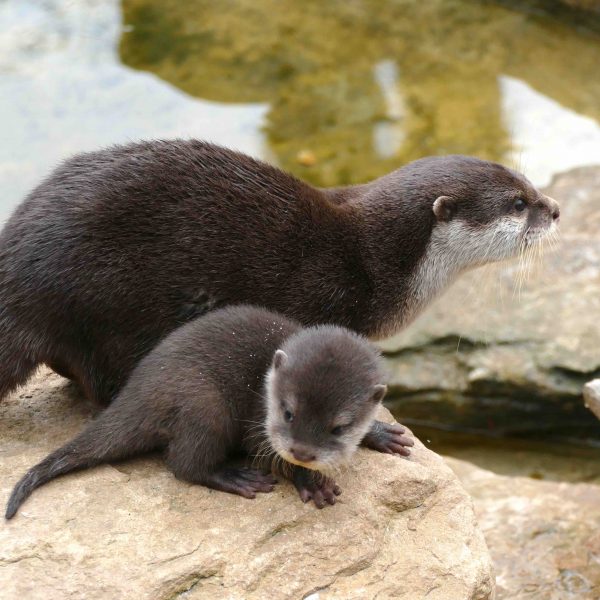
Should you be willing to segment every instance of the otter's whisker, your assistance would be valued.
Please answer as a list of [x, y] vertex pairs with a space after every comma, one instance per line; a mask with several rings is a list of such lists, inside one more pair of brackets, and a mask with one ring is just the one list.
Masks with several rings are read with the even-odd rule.
[[519, 266], [515, 283], [515, 287], [513, 293], [513, 297], [517, 295], [519, 301], [521, 300], [521, 296], [523, 285], [528, 277], [529, 261], [531, 246], [528, 236], [530, 232], [530, 227], [528, 227], [525, 232], [522, 238], [519, 250]]

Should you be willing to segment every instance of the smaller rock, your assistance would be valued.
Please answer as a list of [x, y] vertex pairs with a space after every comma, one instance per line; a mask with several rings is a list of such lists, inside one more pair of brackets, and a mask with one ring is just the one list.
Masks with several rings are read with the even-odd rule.
[[596, 600], [600, 598], [600, 533], [597, 528], [600, 521], [600, 486], [590, 484], [535, 480], [530, 478], [501, 476], [457, 459], [446, 457], [446, 462], [454, 471], [473, 498], [480, 525], [484, 532], [495, 565], [497, 588], [497, 600]]
[[594, 379], [586, 384], [583, 389], [584, 405], [590, 410], [600, 419], [600, 379]]

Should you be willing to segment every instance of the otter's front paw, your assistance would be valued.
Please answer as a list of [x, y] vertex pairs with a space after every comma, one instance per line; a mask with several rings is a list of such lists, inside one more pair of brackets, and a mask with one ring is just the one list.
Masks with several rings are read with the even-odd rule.
[[312, 499], [317, 507], [321, 509], [328, 504], [333, 505], [336, 501], [336, 496], [341, 495], [341, 488], [331, 479], [325, 476], [320, 472], [299, 467], [295, 467], [293, 477], [294, 484], [299, 493], [301, 500], [305, 503]]
[[260, 471], [243, 467], [239, 468], [231, 467], [227, 467], [216, 471], [207, 477], [203, 483], [208, 487], [218, 490], [226, 492], [240, 495], [246, 498], [252, 499], [256, 497], [256, 493], [267, 493], [272, 491], [277, 481], [271, 474], [266, 474]]
[[404, 456], [409, 456], [410, 452], [409, 447], [414, 446], [414, 441], [410, 438], [404, 435], [406, 431], [400, 424], [389, 424], [379, 421], [375, 421], [370, 430], [363, 439], [361, 443], [364, 446], [383, 453], [394, 454], [398, 454]]

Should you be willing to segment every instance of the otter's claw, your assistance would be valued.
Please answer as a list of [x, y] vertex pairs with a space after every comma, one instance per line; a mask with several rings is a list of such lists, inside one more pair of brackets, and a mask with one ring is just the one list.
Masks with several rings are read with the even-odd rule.
[[277, 480], [270, 474], [266, 474], [254, 469], [244, 468], [232, 468], [224, 468], [211, 474], [204, 484], [208, 487], [219, 490], [240, 495], [246, 498], [252, 499], [256, 497], [256, 493], [267, 493], [272, 491]]
[[305, 503], [312, 499], [317, 507], [322, 510], [327, 504], [333, 505], [336, 501], [336, 496], [341, 495], [341, 488], [331, 479], [318, 472], [300, 467], [295, 467], [293, 477], [294, 484], [299, 493], [301, 500]]
[[414, 441], [410, 438], [404, 435], [406, 430], [400, 424], [389, 424], [379, 421], [375, 421], [369, 431], [360, 443], [364, 446], [383, 453], [394, 454], [405, 456], [409, 456], [410, 452], [409, 447], [414, 446]]

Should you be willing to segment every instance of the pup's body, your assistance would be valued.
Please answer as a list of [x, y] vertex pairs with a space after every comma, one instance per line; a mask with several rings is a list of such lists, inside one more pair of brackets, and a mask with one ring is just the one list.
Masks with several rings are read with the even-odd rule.
[[[501, 166], [472, 158], [456, 156], [422, 159], [366, 185], [326, 190], [316, 189], [271, 166], [231, 151], [197, 141], [154, 142], [112, 148], [77, 156], [65, 162], [27, 197], [0, 234], [0, 398], [27, 379], [37, 364], [46, 362], [59, 373], [77, 380], [88, 396], [106, 404], [117, 393], [138, 361], [174, 328], [217, 307], [242, 303], [264, 306], [309, 325], [332, 322], [371, 337], [382, 337], [401, 328], [464, 269], [516, 254], [527, 239], [547, 229], [558, 214], [557, 204], [541, 195], [525, 178]], [[524, 215], [513, 210], [516, 197], [524, 198], [530, 208]], [[494, 236], [499, 225], [509, 223], [504, 235]]]
[[374, 413], [384, 393], [378, 353], [362, 337], [336, 326], [320, 326], [303, 330], [299, 324], [277, 314], [249, 306], [238, 306], [215, 311], [175, 330], [141, 361], [114, 402], [78, 436], [31, 469], [14, 488], [5, 515], [10, 519], [32, 490], [60, 474], [160, 448], [166, 449], [166, 464], [178, 478], [247, 497], [274, 489], [272, 475], [227, 464], [236, 452], [258, 457], [270, 470], [274, 457], [289, 464], [281, 473], [292, 478], [304, 502], [312, 497], [319, 508], [333, 502], [340, 489], [317, 469], [329, 472], [349, 461], [359, 443], [385, 452], [407, 455], [411, 440], [403, 436], [403, 428], [374, 421]]

